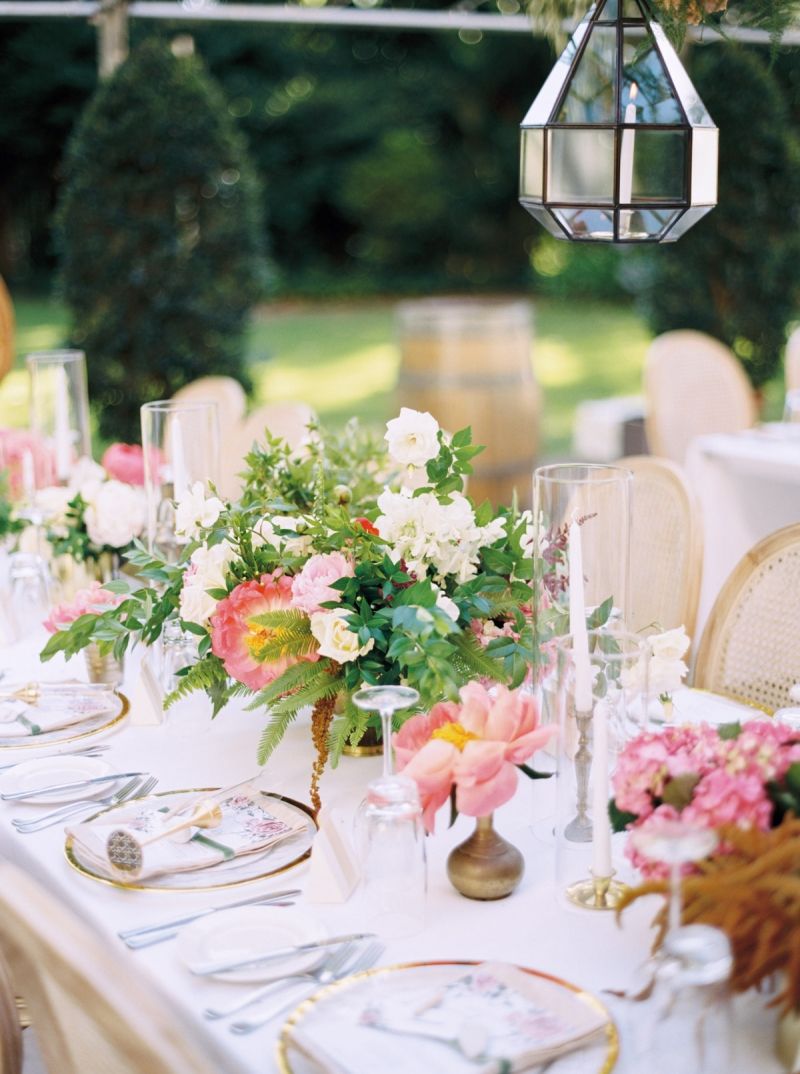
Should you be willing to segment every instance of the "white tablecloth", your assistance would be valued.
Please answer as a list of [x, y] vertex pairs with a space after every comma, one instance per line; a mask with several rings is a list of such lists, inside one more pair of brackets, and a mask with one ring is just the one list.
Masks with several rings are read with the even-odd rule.
[[686, 463], [690, 482], [700, 502], [703, 519], [705, 542], [704, 566], [696, 633], [699, 638], [714, 601], [726, 579], [743, 555], [758, 541], [786, 525], [800, 521], [800, 438], [782, 439], [768, 428], [751, 430], [736, 434], [717, 434], [697, 438], [690, 446]]
[[[443, 827], [429, 842], [429, 917], [425, 932], [411, 939], [389, 943], [380, 964], [419, 959], [503, 960], [550, 972], [601, 994], [604, 988], [625, 988], [649, 950], [649, 923], [658, 901], [632, 907], [618, 926], [613, 915], [567, 909], [554, 897], [553, 848], [545, 818], [551, 808], [552, 782], [522, 780], [515, 799], [496, 813], [496, 827], [526, 854], [526, 873], [520, 888], [508, 899], [486, 904], [465, 899], [452, 889], [445, 875], [445, 858], [451, 847], [465, 838], [475, 823], [461, 817], [451, 831]], [[221, 1074], [272, 1074], [275, 1069], [275, 1041], [283, 1018], [246, 1038], [230, 1035], [225, 1023], [203, 1021], [199, 1011], [214, 1001], [233, 1002], [244, 986], [196, 979], [177, 960], [174, 940], [133, 953], [117, 939], [116, 930], [157, 921], [259, 892], [258, 883], [224, 893], [167, 893], [120, 891], [77, 874], [64, 858], [64, 834], [57, 826], [34, 835], [19, 835], [9, 824], [12, 815], [34, 815], [35, 808], [0, 802], [0, 853], [42, 879], [55, 897], [78, 906], [108, 939], [123, 964], [149, 974], [194, 1023], [198, 1043], [209, 1042], [224, 1058]], [[264, 717], [232, 705], [212, 722], [204, 699], [185, 701], [160, 727], [124, 727], [110, 738], [109, 761], [129, 769], [146, 768], [160, 777], [160, 790], [231, 784], [255, 772], [255, 750]], [[728, 1074], [776, 1074], [781, 1068], [771, 1053], [775, 1017], [763, 1011], [763, 999], [746, 997], [738, 1003], [735, 1061]], [[295, 723], [265, 770], [264, 783], [272, 789], [306, 799], [311, 752], [308, 722]], [[379, 758], [344, 758], [336, 771], [325, 773], [322, 789], [326, 805], [352, 812], [368, 779], [378, 773]], [[14, 677], [64, 677], [64, 668], [56, 660], [40, 671], [32, 642], [7, 648], [0, 653], [0, 669], [13, 670]], [[641, 1074], [632, 1045], [638, 1006], [620, 1001], [610, 1003], [623, 1039], [618, 1074]], [[344, 905], [309, 907], [301, 897], [297, 904], [318, 915], [332, 932], [356, 930], [360, 926], [357, 896]], [[303, 886], [309, 873], [307, 864], [261, 885], [264, 890]], [[76, 659], [68, 670], [80, 676], [82, 663]]]

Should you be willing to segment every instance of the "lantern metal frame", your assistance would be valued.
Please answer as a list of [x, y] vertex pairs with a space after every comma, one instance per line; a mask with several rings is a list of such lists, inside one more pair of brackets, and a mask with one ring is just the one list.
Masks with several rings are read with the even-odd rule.
[[[646, 0], [596, 0], [573, 34], [521, 124], [520, 204], [556, 238], [575, 242], [629, 244], [675, 242], [717, 204], [718, 131], [664, 31], [654, 17]], [[551, 197], [554, 181], [551, 173], [552, 131], [612, 132], [613, 136], [613, 181], [610, 197]], [[627, 121], [623, 100], [625, 84], [625, 46], [633, 34], [650, 40], [668, 84], [672, 102], [679, 110], [678, 122]], [[613, 120], [570, 122], [557, 119], [565, 108], [576, 75], [597, 27], [615, 31], [612, 79]], [[683, 159], [680, 195], [635, 196], [633, 188], [633, 138], [646, 132], [680, 132], [683, 136]], [[538, 164], [540, 197], [530, 193], [529, 173], [528, 136], [541, 131], [541, 157], [534, 145], [533, 164]], [[597, 231], [575, 230], [565, 214], [571, 212], [575, 221], [582, 213], [595, 213], [607, 218], [608, 227]], [[626, 135], [629, 131], [631, 192], [628, 200], [621, 200], [622, 160]], [[650, 214], [654, 218], [663, 213], [662, 225], [635, 232], [631, 226], [635, 214]], [[638, 15], [625, 14], [632, 8], [642, 13]], [[627, 230], [620, 226], [627, 213]], [[629, 92], [629, 105], [637, 96]], [[700, 153], [695, 142], [702, 138]]]

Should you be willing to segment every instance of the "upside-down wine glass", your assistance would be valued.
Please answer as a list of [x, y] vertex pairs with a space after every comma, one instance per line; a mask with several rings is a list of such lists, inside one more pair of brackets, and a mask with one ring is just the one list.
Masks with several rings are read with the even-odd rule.
[[424, 832], [419, 792], [413, 778], [393, 772], [391, 737], [393, 714], [417, 703], [420, 694], [412, 688], [399, 685], [363, 687], [353, 695], [353, 704], [363, 711], [377, 712], [381, 718], [383, 737], [383, 767], [381, 775], [369, 782], [366, 796], [357, 810], [355, 829], [361, 862], [363, 914], [367, 922], [385, 938], [411, 936], [424, 926], [427, 879]]

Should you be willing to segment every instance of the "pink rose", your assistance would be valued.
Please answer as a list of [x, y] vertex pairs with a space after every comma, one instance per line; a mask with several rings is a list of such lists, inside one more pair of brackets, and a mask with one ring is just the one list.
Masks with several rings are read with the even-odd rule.
[[106, 449], [101, 461], [103, 467], [110, 477], [130, 485], [143, 486], [145, 482], [144, 471], [144, 454], [141, 446], [121, 443], [114, 443]]
[[[219, 602], [211, 620], [212, 652], [222, 660], [229, 675], [254, 690], [258, 690], [278, 677], [290, 666], [299, 660], [295, 657], [285, 656], [271, 663], [262, 663], [258, 658], [258, 654], [270, 637], [270, 630], [253, 622], [253, 618], [268, 612], [292, 608], [291, 580], [283, 575], [265, 574], [258, 580], [252, 580], [241, 583], [225, 598]], [[303, 658], [310, 660], [317, 660], [315, 652]]]
[[341, 601], [341, 592], [330, 587], [341, 578], [353, 576], [353, 565], [340, 551], [327, 554], [313, 555], [306, 563], [300, 573], [293, 578], [291, 585], [292, 599], [294, 606], [310, 615], [323, 610], [321, 606], [324, 602]]
[[89, 613], [99, 614], [119, 605], [124, 599], [123, 595], [115, 594], [103, 588], [100, 583], [95, 581], [86, 589], [78, 591], [71, 602], [53, 607], [43, 625], [51, 633], [55, 633], [67, 627], [82, 615]]

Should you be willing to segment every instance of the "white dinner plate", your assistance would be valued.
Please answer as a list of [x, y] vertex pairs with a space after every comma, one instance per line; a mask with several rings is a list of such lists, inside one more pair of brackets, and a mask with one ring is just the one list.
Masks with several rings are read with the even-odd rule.
[[[35, 759], [20, 763], [0, 776], [0, 793], [5, 794], [35, 791], [42, 788], [81, 781], [105, 775], [111, 772], [111, 765], [104, 760], [85, 757], [64, 755], [47, 758]], [[99, 784], [35, 797], [24, 801], [26, 805], [49, 805], [93, 798], [112, 793], [115, 787], [115, 782], [104, 782]], [[24, 804], [19, 802], [7, 804]]]
[[705, 723], [716, 725], [731, 723], [743, 723], [749, 720], [769, 718], [765, 712], [745, 702], [697, 688], [682, 688], [674, 693], [672, 699], [673, 711], [669, 723]]
[[[178, 958], [190, 969], [198, 969], [211, 963], [232, 962], [286, 947], [324, 940], [328, 934], [321, 922], [305, 913], [288, 908], [264, 906], [247, 906], [214, 913], [191, 924], [180, 933], [177, 944]], [[262, 982], [309, 970], [319, 962], [326, 952], [322, 950], [304, 953], [281, 960], [215, 975], [221, 980], [243, 983]]]

